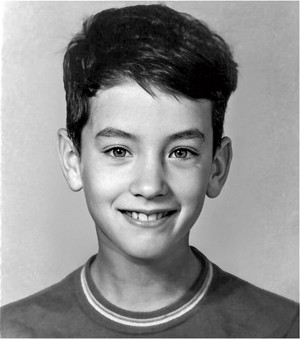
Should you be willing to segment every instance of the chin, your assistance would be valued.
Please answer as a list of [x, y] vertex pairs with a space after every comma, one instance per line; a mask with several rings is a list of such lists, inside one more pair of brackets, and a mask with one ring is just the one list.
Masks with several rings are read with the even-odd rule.
[[157, 241], [150, 241], [152, 242], [147, 242], [139, 241], [139, 243], [131, 244], [130, 248], [127, 243], [127, 246], [123, 250], [126, 254], [128, 256], [135, 259], [140, 260], [149, 261], [153, 260], [157, 260], [164, 257], [168, 251], [169, 246], [165, 244], [161, 244]]

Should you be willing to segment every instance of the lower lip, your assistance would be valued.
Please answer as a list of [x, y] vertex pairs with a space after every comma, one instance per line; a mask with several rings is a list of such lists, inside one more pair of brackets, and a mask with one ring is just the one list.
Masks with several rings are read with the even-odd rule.
[[122, 213], [122, 214], [128, 222], [135, 226], [147, 228], [154, 228], [162, 226], [171, 220], [174, 219], [177, 213], [178, 212], [173, 213], [162, 218], [157, 220], [148, 221], [144, 221], [137, 219], [135, 219], [125, 213], [120, 212]]

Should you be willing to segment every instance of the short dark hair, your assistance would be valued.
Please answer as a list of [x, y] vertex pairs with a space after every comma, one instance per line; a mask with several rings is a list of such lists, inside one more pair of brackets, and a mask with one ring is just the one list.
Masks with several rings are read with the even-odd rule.
[[234, 60], [229, 47], [221, 37], [210, 30], [206, 24], [187, 14], [180, 13], [163, 5], [138, 5], [116, 9], [108, 9], [88, 18], [83, 24], [82, 31], [73, 38], [68, 45], [64, 58], [64, 84], [66, 93], [67, 111], [67, 126], [68, 134], [80, 155], [81, 137], [81, 132], [88, 120], [90, 107], [90, 98], [96, 95], [98, 90], [109, 88], [128, 80], [133, 80], [148, 92], [155, 97], [154, 88], [176, 96], [184, 96], [190, 99], [209, 99], [212, 103], [213, 146], [214, 152], [222, 140], [224, 117], [228, 100], [237, 85], [237, 64]]

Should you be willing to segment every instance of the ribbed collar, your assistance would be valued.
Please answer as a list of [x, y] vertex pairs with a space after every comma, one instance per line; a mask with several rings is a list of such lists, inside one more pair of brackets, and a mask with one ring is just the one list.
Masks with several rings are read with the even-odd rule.
[[166, 324], [183, 316], [192, 310], [200, 301], [205, 295], [210, 285], [212, 279], [213, 273], [212, 265], [208, 259], [196, 249], [192, 247], [193, 251], [200, 262], [202, 267], [201, 272], [195, 283], [193, 285], [180, 300], [167, 307], [151, 312], [133, 312], [122, 309], [112, 304], [102, 296], [96, 287], [92, 279], [90, 268], [95, 256], [91, 258], [82, 269], [81, 274], [81, 286], [88, 303], [100, 314], [106, 318], [116, 323], [133, 327], [146, 328], [152, 326], [156, 326]]

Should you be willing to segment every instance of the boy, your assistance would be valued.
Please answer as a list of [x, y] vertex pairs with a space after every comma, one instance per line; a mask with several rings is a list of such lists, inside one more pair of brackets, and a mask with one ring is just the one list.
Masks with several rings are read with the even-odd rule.
[[59, 153], [63, 172], [71, 189], [75, 191], [84, 190], [89, 211], [95, 222], [99, 244], [99, 253], [57, 285], [21, 301], [4, 307], [2, 312], [3, 336], [24, 337], [275, 337], [297, 337], [298, 307], [296, 303], [257, 288], [221, 270], [196, 249], [189, 246], [189, 231], [200, 214], [206, 195], [212, 198], [218, 196], [227, 178], [232, 155], [230, 138], [223, 137], [223, 123], [227, 102], [237, 83], [237, 66], [226, 43], [199, 21], [161, 5], [150, 5], [103, 11], [85, 22], [82, 31], [69, 44], [64, 61], [64, 77], [67, 105], [67, 130], [61, 129], [58, 133]]

